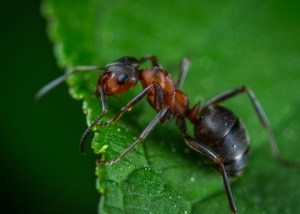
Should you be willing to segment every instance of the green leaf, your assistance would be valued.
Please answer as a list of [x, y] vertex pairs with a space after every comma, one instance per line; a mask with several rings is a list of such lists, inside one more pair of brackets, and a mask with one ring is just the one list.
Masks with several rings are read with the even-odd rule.
[[[162, 64], [176, 79], [180, 62], [185, 55], [193, 61], [182, 91], [190, 96], [191, 105], [200, 100], [204, 102], [221, 92], [242, 85], [246, 85], [252, 88], [265, 110], [271, 122], [283, 156], [296, 161], [300, 145], [296, 143], [300, 136], [298, 111], [300, 102], [299, 79], [300, 37], [298, 1], [234, 1], [228, 2], [176, 1], [112, 1], [88, 0], [83, 2], [78, 0], [44, 0], [43, 12], [49, 23], [49, 34], [53, 41], [57, 58], [62, 67], [81, 65], [97, 65], [102, 66], [124, 55], [139, 57], [152, 53], [156, 55]], [[96, 170], [98, 191], [102, 194], [98, 213], [221, 213], [230, 213], [228, 203], [219, 174], [196, 153], [188, 149], [174, 123], [163, 126], [159, 125], [142, 144], [116, 164], [107, 167], [98, 166]], [[249, 165], [243, 176], [232, 183], [232, 190], [240, 213], [297, 213], [300, 209], [298, 201], [300, 197], [299, 169], [288, 169], [274, 161], [269, 150], [265, 134], [246, 95], [241, 95], [223, 104], [234, 110], [247, 126], [251, 137], [251, 156]], [[102, 157], [108, 160], [114, 158], [128, 147], [138, 136], [155, 115], [154, 110], [144, 100], [121, 118], [116, 124], [96, 130], [92, 143], [95, 153], [103, 152]], [[72, 97], [83, 100], [88, 125], [101, 111], [101, 104], [94, 94], [98, 73], [93, 72], [75, 75], [68, 80]], [[124, 95], [108, 98], [109, 113], [105, 119], [109, 119], [142, 89], [138, 86]]]

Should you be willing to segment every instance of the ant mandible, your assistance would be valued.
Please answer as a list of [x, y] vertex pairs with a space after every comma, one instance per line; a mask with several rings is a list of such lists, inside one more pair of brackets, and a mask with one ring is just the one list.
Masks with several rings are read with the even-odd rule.
[[[237, 176], [242, 173], [247, 164], [249, 156], [249, 141], [246, 129], [243, 124], [232, 111], [218, 104], [222, 102], [243, 93], [247, 94], [255, 111], [267, 134], [270, 148], [273, 155], [279, 162], [286, 165], [299, 167], [299, 163], [292, 162], [281, 157], [269, 122], [259, 102], [250, 88], [243, 86], [226, 91], [208, 101], [207, 103], [200, 107], [200, 101], [190, 108], [188, 96], [181, 91], [182, 87], [190, 62], [187, 58], [183, 59], [179, 78], [176, 84], [166, 70], [163, 69], [156, 57], [152, 55], [148, 55], [139, 59], [132, 57], [122, 57], [104, 67], [92, 66], [82, 66], [76, 67], [71, 71], [46, 85], [36, 94], [36, 99], [40, 98], [53, 88], [75, 73], [93, 70], [105, 70], [100, 76], [96, 88], [96, 96], [100, 98], [102, 103], [102, 112], [90, 125], [83, 134], [80, 141], [80, 148], [83, 153], [84, 142], [94, 126], [107, 126], [117, 121], [122, 115], [145, 97], [147, 97], [148, 102], [157, 112], [157, 114], [140, 135], [124, 152], [114, 159], [106, 161], [98, 161], [98, 164], [109, 165], [116, 163], [132, 150], [147, 137], [156, 125], [160, 123], [165, 124], [175, 117], [177, 126], [182, 134], [186, 144], [192, 149], [202, 154], [219, 166], [230, 207], [233, 213], [237, 213], [237, 208], [233, 197], [228, 179], [228, 176]], [[101, 118], [108, 112], [108, 108], [106, 96], [117, 95], [127, 91], [135, 86], [140, 79], [143, 90], [123, 107], [120, 110], [112, 119], [105, 122], [100, 122]], [[194, 138], [187, 133], [186, 126], [186, 119], [190, 121], [194, 126]], [[151, 61], [152, 67], [145, 69], [138, 68], [146, 61]]]

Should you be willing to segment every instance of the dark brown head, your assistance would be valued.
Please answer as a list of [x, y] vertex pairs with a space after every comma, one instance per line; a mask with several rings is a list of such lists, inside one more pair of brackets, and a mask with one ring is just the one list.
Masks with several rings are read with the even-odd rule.
[[111, 63], [106, 66], [103, 74], [99, 77], [97, 85], [96, 94], [97, 96], [116, 95], [127, 91], [136, 85], [138, 81], [139, 77], [138, 72], [139, 62], [136, 58], [130, 57], [123, 57]]

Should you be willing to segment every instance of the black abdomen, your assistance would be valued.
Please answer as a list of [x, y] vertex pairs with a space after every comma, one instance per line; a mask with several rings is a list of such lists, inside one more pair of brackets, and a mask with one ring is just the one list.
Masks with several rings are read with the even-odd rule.
[[245, 128], [242, 122], [228, 109], [224, 107], [217, 105], [211, 105], [201, 111], [201, 114], [195, 124], [195, 128], [194, 130], [196, 139], [202, 143], [208, 146], [218, 154], [221, 158], [224, 164], [227, 174], [231, 176], [237, 176], [242, 173], [248, 161], [249, 151], [249, 141], [247, 133]]

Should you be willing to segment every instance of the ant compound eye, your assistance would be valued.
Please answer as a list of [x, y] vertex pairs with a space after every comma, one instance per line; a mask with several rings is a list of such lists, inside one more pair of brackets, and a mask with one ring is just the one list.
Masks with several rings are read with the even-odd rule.
[[125, 74], [121, 74], [118, 78], [118, 84], [122, 85], [123, 84], [127, 82], [128, 80], [128, 75]]

